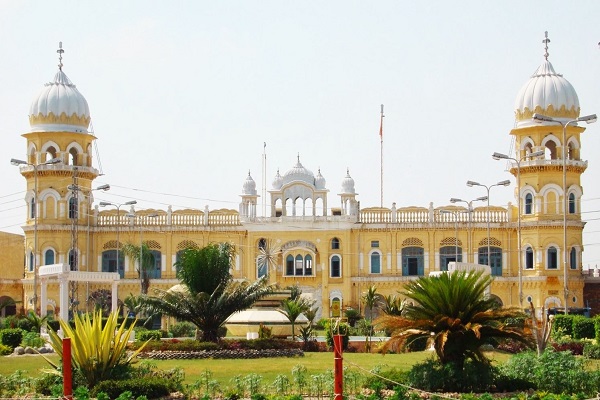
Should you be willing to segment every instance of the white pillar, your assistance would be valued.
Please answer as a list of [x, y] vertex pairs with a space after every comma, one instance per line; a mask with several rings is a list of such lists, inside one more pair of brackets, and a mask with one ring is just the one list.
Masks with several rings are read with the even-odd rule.
[[47, 279], [42, 277], [41, 282], [41, 291], [40, 295], [41, 299], [40, 312], [41, 317], [43, 317], [47, 315]]
[[112, 312], [116, 312], [118, 307], [118, 281], [113, 281], [112, 284], [111, 303], [111, 310]]
[[59, 278], [60, 294], [59, 293], [60, 301], [59, 300], [60, 307], [60, 317], [64, 322], [68, 321], [69, 303], [68, 275], [59, 274]]

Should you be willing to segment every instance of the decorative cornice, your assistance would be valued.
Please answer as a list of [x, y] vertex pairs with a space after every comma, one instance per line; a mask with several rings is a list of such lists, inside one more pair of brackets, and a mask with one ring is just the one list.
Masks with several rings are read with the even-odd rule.
[[579, 117], [580, 113], [580, 107], [576, 108], [573, 106], [567, 110], [565, 105], [561, 105], [560, 109], [556, 110], [553, 105], [550, 105], [545, 109], [538, 105], [534, 110], [530, 110], [527, 106], [524, 110], [515, 110], [515, 116], [516, 120], [520, 121], [525, 120], [530, 120], [533, 118], [533, 114], [535, 113], [558, 118], [564, 118], [575, 119]]
[[51, 112], [47, 115], [40, 114], [36, 115], [30, 115], [29, 117], [30, 125], [56, 124], [71, 125], [80, 126], [87, 130], [90, 123], [91, 119], [90, 117], [82, 116], [81, 117], [74, 113], [70, 116], [67, 116], [64, 112], [59, 116], [55, 116], [53, 112]]

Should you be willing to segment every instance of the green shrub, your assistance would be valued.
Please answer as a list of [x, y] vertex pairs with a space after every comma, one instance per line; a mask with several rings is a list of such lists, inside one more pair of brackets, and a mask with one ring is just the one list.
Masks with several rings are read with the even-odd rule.
[[574, 339], [595, 339], [595, 321], [590, 318], [578, 315], [573, 317], [573, 324], [572, 331]]
[[376, 375], [371, 375], [368, 377], [363, 385], [363, 387], [371, 388], [375, 386], [379, 386], [383, 389], [393, 390], [398, 383], [402, 384], [406, 384], [408, 381], [408, 371], [402, 371], [395, 368], [378, 372]]
[[552, 334], [555, 339], [558, 336], [565, 336], [563, 335], [572, 336], [573, 334], [573, 320], [574, 316], [572, 315], [558, 314], [554, 316], [553, 323]]
[[11, 354], [14, 351], [10, 347], [2, 344], [0, 344], [0, 356], [3, 356]]
[[506, 377], [514, 379], [523, 379], [531, 382], [533, 389], [559, 394], [577, 394], [581, 393], [587, 396], [596, 395], [597, 389], [600, 382], [600, 371], [586, 371], [585, 366], [585, 360], [577, 357], [567, 351], [561, 352], [546, 350], [539, 358], [535, 352], [522, 352], [511, 357], [500, 369]]
[[458, 369], [454, 364], [450, 363], [443, 365], [437, 360], [430, 359], [413, 366], [407, 375], [407, 380], [409, 385], [423, 390], [432, 391], [457, 392], [484, 392], [489, 390], [494, 386], [495, 378], [497, 372], [495, 368], [489, 364], [475, 362], [471, 360], [466, 360], [462, 370]]
[[130, 391], [133, 398], [137, 398], [140, 396], [145, 396], [149, 399], [154, 399], [167, 396], [176, 389], [173, 383], [166, 379], [153, 377], [148, 378], [142, 378], [122, 380], [108, 380], [100, 382], [92, 389], [91, 394], [93, 397], [102, 392], [106, 393], [111, 399], [115, 399], [125, 392]]
[[36, 348], [43, 347], [45, 343], [45, 340], [41, 337], [39, 333], [35, 332], [26, 332], [23, 336], [21, 343], [21, 346], [25, 347], [29, 347]]
[[583, 353], [584, 357], [585, 357], [589, 359], [600, 359], [600, 344], [588, 343], [587, 342], [584, 346]]
[[195, 337], [196, 326], [191, 323], [183, 321], [185, 322], [178, 322], [170, 327], [170, 332], [175, 338], [180, 337]]
[[36, 381], [35, 386], [35, 390], [36, 394], [40, 394], [48, 396], [52, 395], [54, 390], [57, 385], [61, 387], [60, 388], [62, 393], [62, 385], [63, 383], [62, 376], [50, 373], [46, 373], [39, 377]]
[[23, 336], [23, 330], [17, 328], [12, 329], [4, 329], [0, 331], [0, 343], [9, 347], [13, 349], [19, 346], [22, 340]]
[[162, 337], [162, 333], [158, 330], [140, 330], [136, 332], [136, 340], [141, 342], [145, 342], [149, 340], [158, 341], [160, 341]]
[[328, 323], [329, 323], [329, 319], [327, 318], [320, 318], [315, 324], [315, 329], [320, 330], [324, 330]]
[[33, 321], [27, 318], [20, 318], [16, 326], [24, 331], [29, 332], [35, 331], [37, 327], [35, 325]]

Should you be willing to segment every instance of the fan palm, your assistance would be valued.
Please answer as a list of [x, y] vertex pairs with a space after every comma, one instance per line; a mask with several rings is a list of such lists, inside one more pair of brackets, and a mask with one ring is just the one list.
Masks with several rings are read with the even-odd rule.
[[301, 297], [294, 299], [286, 299], [282, 301], [280, 307], [280, 308], [276, 310], [287, 317], [291, 324], [292, 332], [292, 340], [296, 339], [295, 338], [295, 322], [300, 315], [310, 310], [314, 302], [305, 299]]
[[141, 294], [147, 294], [150, 284], [150, 276], [149, 272], [155, 264], [155, 259], [154, 255], [146, 243], [142, 243], [141, 246], [137, 246], [131, 243], [126, 243], [122, 248], [123, 253], [135, 262], [137, 261], [139, 266], [138, 271], [138, 276], [140, 277], [141, 287]]
[[384, 347], [384, 351], [395, 345], [403, 348], [415, 340], [422, 338], [430, 339], [441, 364], [452, 364], [459, 370], [463, 369], [464, 361], [468, 358], [478, 362], [489, 363], [480, 346], [495, 338], [510, 338], [531, 345], [530, 338], [519, 325], [510, 325], [510, 320], [523, 314], [515, 308], [501, 309], [495, 300], [486, 296], [486, 291], [493, 279], [490, 275], [484, 275], [482, 271], [472, 272], [461, 271], [453, 273], [444, 273], [440, 276], [422, 277], [407, 284], [402, 294], [414, 302], [405, 306], [402, 316], [385, 315], [377, 321], [393, 334]]

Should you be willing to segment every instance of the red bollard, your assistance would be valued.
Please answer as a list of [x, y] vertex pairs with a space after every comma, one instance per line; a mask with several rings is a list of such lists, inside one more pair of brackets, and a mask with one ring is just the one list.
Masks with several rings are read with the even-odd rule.
[[63, 352], [62, 363], [63, 361], [63, 398], [68, 399], [72, 399], [72, 376], [71, 353], [71, 338], [63, 338], [62, 342]]
[[342, 356], [343, 348], [343, 335], [336, 334], [338, 335], [333, 335], [334, 351], [334, 400], [343, 400], [343, 360]]

